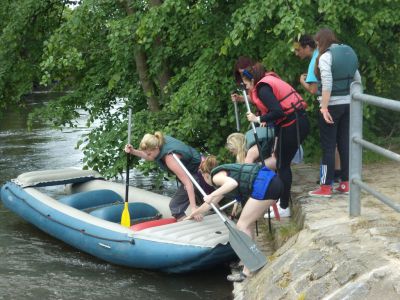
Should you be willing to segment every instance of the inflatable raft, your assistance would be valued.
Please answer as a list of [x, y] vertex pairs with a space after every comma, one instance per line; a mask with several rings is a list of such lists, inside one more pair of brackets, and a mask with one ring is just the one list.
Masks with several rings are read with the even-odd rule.
[[[168, 205], [171, 198], [134, 187], [129, 188], [129, 208], [132, 226], [130, 228], [119, 225], [123, 208], [125, 185], [104, 180], [98, 172], [72, 169], [59, 169], [24, 173], [4, 185], [1, 190], [1, 199], [5, 207], [48, 234], [82, 251], [108, 262], [128, 267], [150, 269], [173, 273], [180, 273], [209, 268], [229, 261], [236, 257], [229, 243], [229, 232], [217, 215], [206, 215], [202, 222], [188, 221], [177, 222], [171, 217]], [[48, 195], [45, 187], [65, 184], [68, 194], [57, 198]]]

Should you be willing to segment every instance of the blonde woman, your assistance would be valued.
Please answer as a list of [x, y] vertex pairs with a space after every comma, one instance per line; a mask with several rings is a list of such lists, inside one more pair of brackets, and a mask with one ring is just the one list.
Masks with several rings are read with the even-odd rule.
[[[172, 152], [178, 156], [187, 169], [192, 175], [206, 190], [210, 190], [210, 186], [205, 186], [205, 183], [199, 174], [198, 169], [201, 162], [201, 155], [197, 150], [174, 138], [158, 131], [153, 134], [145, 134], [141, 141], [138, 149], [133, 148], [133, 146], [129, 144], [125, 146], [125, 152], [131, 154], [149, 161], [154, 161], [158, 164], [160, 168], [176, 175], [181, 184], [177, 191], [172, 198], [169, 205], [172, 216], [181, 221], [186, 216], [185, 212], [189, 205], [192, 212], [196, 210], [196, 193], [195, 189], [190, 179], [172, 156]], [[200, 222], [203, 216], [199, 215], [194, 218]], [[197, 200], [202, 196], [198, 194]], [[199, 199], [199, 203], [203, 202]]]
[[[256, 220], [263, 216], [266, 210], [279, 199], [283, 191], [283, 185], [280, 179], [274, 172], [259, 164], [225, 164], [218, 166], [215, 156], [209, 156], [200, 164], [200, 171], [207, 184], [212, 185], [217, 189], [204, 197], [204, 203], [197, 209], [190, 214], [186, 219], [196, 218], [196, 216], [202, 215], [210, 209], [209, 203], [218, 204], [224, 197], [232, 199], [239, 199], [244, 207], [237, 223], [237, 228], [252, 237], [253, 233], [253, 226]], [[241, 282], [251, 275], [250, 271], [245, 265], [243, 271], [237, 274], [228, 275], [227, 280], [235, 282]]]
[[[260, 160], [258, 148], [255, 141], [253, 130], [249, 130], [245, 135], [241, 133], [236, 132], [229, 135], [226, 141], [226, 147], [228, 151], [232, 154], [236, 156], [236, 163], [252, 163], [256, 162]], [[271, 153], [271, 141], [274, 137], [273, 130], [267, 127], [259, 127], [255, 130], [257, 130], [258, 137], [262, 148], [262, 153], [264, 158]], [[271, 156], [264, 160], [266, 166], [270, 169], [275, 170], [276, 160], [274, 156]], [[232, 218], [237, 216], [238, 210], [238, 205], [239, 204], [235, 203], [232, 209], [231, 216]]]
[[[228, 136], [226, 143], [226, 147], [230, 153], [236, 156], [236, 163], [252, 163], [259, 162], [261, 158], [260, 157], [258, 148], [255, 141], [254, 134], [253, 130], [249, 130], [245, 135], [241, 133], [233, 133]], [[265, 165], [269, 168], [275, 170], [276, 168], [276, 161], [274, 155], [271, 156], [273, 145], [274, 136], [274, 132], [272, 128], [268, 127], [257, 127], [256, 130], [258, 138], [260, 143], [262, 154], [262, 158], [264, 158]]]

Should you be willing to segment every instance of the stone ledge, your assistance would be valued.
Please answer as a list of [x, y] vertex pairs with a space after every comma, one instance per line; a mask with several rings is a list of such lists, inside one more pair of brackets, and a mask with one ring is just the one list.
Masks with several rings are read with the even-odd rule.
[[[348, 196], [335, 195], [330, 199], [320, 199], [304, 196], [305, 192], [312, 189], [313, 177], [303, 187], [293, 204], [292, 211], [292, 221], [303, 229], [289, 238], [275, 236], [281, 228], [291, 223], [287, 220], [279, 224], [274, 220], [275, 237], [274, 242], [278, 248], [273, 254], [269, 253], [269, 263], [255, 275], [241, 284], [234, 284], [234, 299], [375, 299], [400, 299], [400, 237], [399, 233], [400, 215], [377, 201], [363, 206], [361, 216], [356, 218], [350, 218], [348, 211]], [[296, 169], [296, 175], [304, 180], [307, 169]]]

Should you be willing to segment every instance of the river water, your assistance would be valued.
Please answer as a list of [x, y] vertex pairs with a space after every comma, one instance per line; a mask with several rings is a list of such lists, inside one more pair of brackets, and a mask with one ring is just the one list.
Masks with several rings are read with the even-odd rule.
[[[171, 299], [231, 299], [232, 285], [225, 280], [228, 270], [220, 267], [212, 270], [180, 275], [174, 275], [157, 272], [120, 267], [104, 262], [70, 247], [40, 231], [4, 207], [0, 201], [0, 299]], [[89, 131], [85, 126], [85, 115], [79, 122], [78, 128], [70, 128], [62, 130], [55, 130], [43, 124], [36, 124], [32, 131], [27, 131], [26, 122], [28, 112], [35, 107], [43, 104], [43, 100], [31, 100], [26, 109], [7, 111], [0, 119], [0, 185], [24, 172], [45, 169], [55, 169], [65, 167], [78, 167], [82, 165], [82, 153], [74, 147], [80, 136]], [[136, 174], [137, 178], [132, 178], [133, 185], [142, 185], [150, 189], [151, 183]], [[173, 193], [174, 185], [166, 183], [163, 192], [167, 194]]]

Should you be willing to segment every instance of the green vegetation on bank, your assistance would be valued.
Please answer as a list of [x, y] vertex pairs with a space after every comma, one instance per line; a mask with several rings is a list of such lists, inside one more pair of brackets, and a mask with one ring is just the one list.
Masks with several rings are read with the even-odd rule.
[[[30, 116], [33, 123], [36, 118], [44, 118], [56, 126], [73, 123], [80, 108], [90, 113], [89, 125], [98, 118], [101, 124], [79, 143], [85, 154], [85, 164], [109, 176], [119, 173], [124, 167], [124, 156], [121, 150], [127, 139], [127, 105], [133, 108], [133, 144], [136, 145], [145, 132], [162, 130], [205, 152], [216, 154], [223, 158], [227, 157], [224, 149], [225, 139], [235, 128], [234, 111], [229, 94], [236, 88], [232, 76], [233, 61], [242, 54], [261, 60], [268, 69], [272, 69], [298, 89], [310, 105], [313, 132], [305, 144], [306, 160], [315, 161], [319, 158], [319, 143], [316, 119], [315, 100], [300, 87], [299, 76], [307, 70], [308, 61], [300, 61], [293, 55], [292, 40], [302, 33], [315, 33], [321, 26], [328, 26], [336, 31], [341, 41], [351, 45], [359, 55], [361, 73], [366, 93], [397, 99], [400, 82], [400, 20], [396, 14], [400, 9], [400, 2], [369, 0], [339, 1], [255, 0], [243, 1], [217, 0], [197, 1], [155, 0], [149, 1], [119, 0], [85, 0], [72, 11], [67, 0], [21, 0], [5, 2], [0, 8], [0, 106], [2, 110], [10, 106], [23, 105], [24, 96], [39, 86], [54, 90], [68, 90], [72, 92], [51, 102], [42, 110]], [[387, 138], [400, 130], [400, 115], [366, 106], [364, 131], [367, 138], [397, 148], [400, 141]], [[244, 117], [245, 109], [241, 107], [243, 132], [248, 125]], [[125, 104], [112, 109], [121, 99]]]

